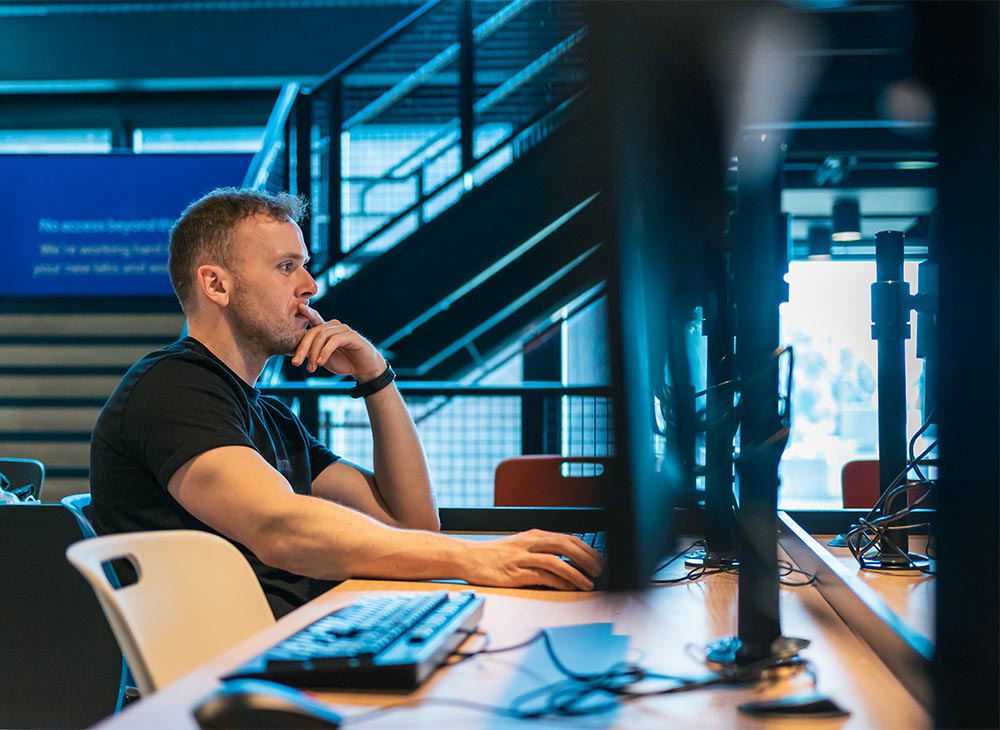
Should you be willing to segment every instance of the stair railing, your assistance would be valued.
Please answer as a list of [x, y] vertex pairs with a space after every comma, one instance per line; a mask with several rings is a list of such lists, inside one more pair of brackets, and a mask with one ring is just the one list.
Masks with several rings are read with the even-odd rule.
[[567, 105], [580, 94], [586, 81], [578, 55], [585, 32], [580, 3], [527, 0], [433, 0], [370, 47], [338, 68], [310, 89], [300, 90], [285, 130], [286, 187], [311, 198], [311, 220], [305, 233], [321, 290], [354, 272], [367, 260], [388, 249], [515, 159], [517, 155], [550, 133], [567, 114]]
[[290, 116], [301, 87], [294, 81], [283, 85], [267, 122], [261, 146], [252, 159], [242, 185], [256, 189], [286, 190], [289, 184], [286, 151], [287, 147], [286, 132]]

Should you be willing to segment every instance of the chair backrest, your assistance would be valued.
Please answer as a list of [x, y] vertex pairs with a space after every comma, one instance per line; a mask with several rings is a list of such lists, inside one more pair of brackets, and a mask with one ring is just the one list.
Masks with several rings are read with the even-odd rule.
[[[126, 533], [96, 537], [71, 545], [66, 554], [70, 562], [87, 578], [98, 597], [142, 694], [161, 689], [190, 671], [274, 622], [273, 614], [253, 570], [240, 552], [223, 538], [196, 529]], [[133, 564], [138, 580], [117, 589], [108, 579], [103, 564], [123, 559]]]
[[84, 533], [85, 537], [92, 537], [96, 536], [96, 532], [84, 511], [90, 505], [91, 499], [90, 492], [73, 494], [65, 496], [60, 500], [60, 504], [66, 506], [74, 515], [77, 519]]
[[45, 475], [45, 468], [43, 463], [39, 460], [28, 458], [0, 457], [0, 471], [10, 482], [10, 486], [6, 490], [15, 491], [30, 487], [19, 495], [22, 499], [29, 494], [37, 499], [40, 499]]
[[879, 474], [879, 460], [872, 460], [860, 459], [846, 462], [842, 468], [841, 475], [841, 480], [843, 507], [847, 509], [868, 509], [874, 506], [880, 495]]
[[85, 536], [73, 514], [62, 504], [17, 504], [0, 506], [0, 700], [0, 727], [38, 728], [89, 727], [119, 709], [124, 688], [124, 666], [122, 654], [100, 606], [88, 584], [66, 560], [65, 549]]
[[[854, 460], [846, 462], [842, 468], [841, 477], [843, 508], [848, 509], [871, 509], [881, 496], [879, 461], [875, 460]], [[925, 508], [933, 508], [933, 503], [927, 499], [922, 503], [918, 502], [927, 492], [929, 488], [920, 482], [910, 481], [906, 490], [905, 503], [910, 505], [919, 504]], [[887, 506], [889, 510], [898, 509], [903, 503], [901, 494], [892, 500], [893, 504]]]
[[[495, 470], [494, 491], [494, 506], [567, 506], [600, 507], [605, 506], [608, 475], [607, 468], [609, 459], [602, 457], [584, 457], [553, 455], [525, 455], [502, 460]], [[582, 465], [576, 469], [569, 467], [564, 471], [563, 464]], [[574, 474], [578, 469], [581, 475]]]

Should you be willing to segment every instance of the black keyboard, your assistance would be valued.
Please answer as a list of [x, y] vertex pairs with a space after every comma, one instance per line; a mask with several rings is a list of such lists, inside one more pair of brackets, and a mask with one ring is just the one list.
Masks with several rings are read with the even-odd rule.
[[602, 531], [579, 533], [574, 533], [574, 535], [586, 543], [603, 556], [606, 556], [606, 531]]
[[262, 678], [297, 687], [396, 689], [415, 689], [474, 631], [482, 615], [484, 600], [470, 591], [458, 592], [439, 591], [434, 593], [384, 594], [361, 597], [355, 603], [339, 609], [309, 625], [251, 660], [224, 678]]

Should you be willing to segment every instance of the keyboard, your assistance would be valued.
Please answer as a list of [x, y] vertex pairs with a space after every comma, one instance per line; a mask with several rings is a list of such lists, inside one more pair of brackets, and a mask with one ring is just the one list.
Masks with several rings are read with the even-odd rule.
[[435, 593], [383, 594], [366, 596], [321, 618], [265, 651], [224, 678], [261, 678], [296, 687], [366, 689], [415, 689], [474, 631], [482, 615], [484, 600], [470, 591], [456, 592], [440, 591]]
[[575, 536], [579, 538], [603, 556], [606, 556], [606, 531], [602, 531], [579, 533], [574, 533]]

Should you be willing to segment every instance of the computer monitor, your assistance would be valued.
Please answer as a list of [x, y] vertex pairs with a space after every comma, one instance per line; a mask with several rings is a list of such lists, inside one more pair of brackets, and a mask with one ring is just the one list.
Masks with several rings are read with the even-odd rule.
[[[740, 382], [740, 452], [735, 471], [739, 479], [739, 523], [734, 522], [739, 572], [738, 635], [716, 659], [748, 667], [771, 657], [780, 633], [777, 557], [777, 469], [787, 429], [779, 414], [778, 307], [783, 285], [781, 263], [787, 267], [787, 222], [780, 213], [781, 143], [765, 134], [744, 135], [734, 151], [716, 60], [703, 45], [720, 11], [714, 4], [628, 3], [587, 3], [591, 66], [591, 108], [596, 133], [586, 157], [604, 169], [609, 259], [609, 346], [614, 397], [616, 480], [607, 501], [609, 587], [623, 589], [644, 589], [659, 561], [676, 550], [675, 506], [695, 489], [694, 443], [698, 431], [689, 322], [696, 306], [718, 309], [724, 300], [718, 269], [730, 248], [725, 239], [727, 217], [726, 172], [735, 150], [739, 168], [739, 204], [732, 243], [735, 308], [735, 376]], [[663, 451], [654, 451], [654, 393], [663, 416]]]
[[[725, 174], [729, 155], [723, 149], [722, 113], [710, 88], [714, 83], [705, 53], [695, 52], [685, 29], [689, 17], [659, 3], [630, 3], [626, 12], [616, 3], [587, 3], [591, 91], [588, 110], [594, 125], [594, 141], [586, 152], [587, 163], [601, 166], [608, 270], [608, 339], [612, 380], [615, 454], [612, 492], [608, 496], [608, 586], [613, 589], [645, 589], [658, 564], [677, 550], [676, 506], [691, 502], [695, 493], [695, 442], [698, 429], [693, 372], [701, 337], [692, 325], [696, 311], [714, 296], [708, 266], [723, 256], [726, 213]], [[676, 49], [678, 58], [694, 59], [695, 63], [664, 63], [664, 43]]]

